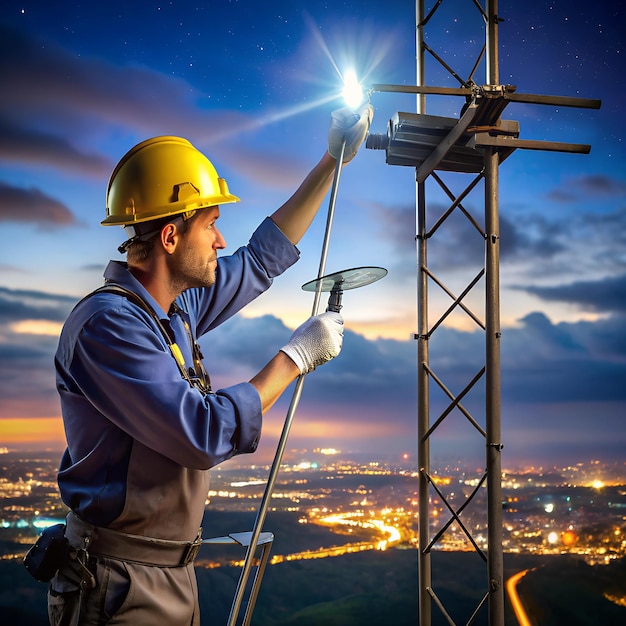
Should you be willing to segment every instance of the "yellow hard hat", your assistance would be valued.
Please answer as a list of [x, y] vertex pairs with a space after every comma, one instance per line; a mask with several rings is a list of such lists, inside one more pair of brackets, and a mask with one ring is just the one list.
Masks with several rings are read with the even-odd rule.
[[237, 202], [239, 198], [229, 193], [227, 182], [219, 177], [212, 163], [186, 139], [173, 136], [159, 136], [145, 141], [135, 146], [122, 158], [114, 170], [109, 181], [106, 200], [106, 217], [100, 224], [125, 226], [181, 214], [216, 205]]

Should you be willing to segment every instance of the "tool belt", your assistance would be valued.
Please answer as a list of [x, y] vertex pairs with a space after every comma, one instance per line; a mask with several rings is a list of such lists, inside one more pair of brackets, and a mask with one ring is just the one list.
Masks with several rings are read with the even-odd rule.
[[96, 556], [151, 566], [164, 567], [180, 567], [188, 565], [194, 561], [202, 544], [201, 528], [195, 540], [191, 542], [167, 540], [125, 533], [97, 526], [84, 522], [72, 512], [67, 515], [65, 535], [71, 545], [84, 547], [90, 556]]

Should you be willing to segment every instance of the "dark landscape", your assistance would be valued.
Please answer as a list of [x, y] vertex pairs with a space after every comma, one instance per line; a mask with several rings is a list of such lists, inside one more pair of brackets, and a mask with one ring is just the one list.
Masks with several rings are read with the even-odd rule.
[[[414, 626], [418, 623], [417, 600], [417, 555], [415, 550], [392, 548], [385, 551], [371, 551], [332, 558], [302, 560], [269, 566], [262, 585], [253, 620], [254, 626], [388, 626]], [[621, 626], [626, 623], [626, 606], [620, 606], [604, 596], [626, 597], [626, 559], [618, 559], [607, 565], [590, 566], [580, 559], [568, 556], [505, 554], [505, 579], [521, 570], [531, 569], [517, 587], [533, 626]], [[482, 592], [477, 589], [476, 580], [485, 575], [484, 562], [473, 552], [434, 552], [433, 557], [433, 588], [457, 624], [466, 624], [477, 605]], [[0, 623], [4, 625], [45, 626], [46, 622], [46, 585], [31, 579], [18, 558], [0, 560]], [[202, 625], [226, 624], [240, 569], [235, 567], [206, 567], [216, 556], [214, 548], [205, 546], [200, 553], [197, 569], [201, 598]], [[328, 540], [329, 530], [315, 526], [298, 524], [296, 514], [280, 513], [268, 516], [268, 526], [277, 536], [273, 552], [279, 554], [292, 553]], [[253, 514], [237, 512], [211, 512], [210, 536], [215, 536], [252, 527]], [[444, 626], [448, 623], [434, 606], [432, 626]], [[5, 541], [1, 552], [16, 554], [20, 546]], [[507, 601], [506, 626], [515, 626], [517, 622]], [[483, 607], [475, 623], [487, 624], [487, 611]], [[231, 548], [233, 559], [243, 558], [243, 550]]]

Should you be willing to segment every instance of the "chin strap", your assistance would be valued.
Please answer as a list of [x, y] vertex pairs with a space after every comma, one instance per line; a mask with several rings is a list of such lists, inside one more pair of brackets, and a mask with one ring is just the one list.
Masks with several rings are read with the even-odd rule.
[[[118, 251], [123, 254], [127, 252], [128, 248], [134, 243], [138, 241], [146, 241], [157, 235], [165, 224], [169, 223], [173, 223], [179, 220], [187, 221], [197, 213], [197, 209], [190, 209], [172, 217], [160, 218], [156, 220], [152, 220], [145, 222], [125, 225], [124, 229], [129, 238], [118, 247]], [[144, 225], [147, 228], [144, 230]]]

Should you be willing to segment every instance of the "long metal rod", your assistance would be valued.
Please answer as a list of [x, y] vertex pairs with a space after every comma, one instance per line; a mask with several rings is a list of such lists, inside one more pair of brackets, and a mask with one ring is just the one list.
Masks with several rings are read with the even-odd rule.
[[[253, 562], [258, 541], [267, 513], [293, 421], [301, 396], [305, 375], [300, 375], [297, 379], [290, 404], [283, 427], [262, 500], [256, 518], [251, 537], [235, 594], [227, 626], [236, 626], [237, 621]], [[327, 219], [317, 279], [324, 277], [328, 253], [340, 177], [342, 169], [345, 146], [345, 140], [341, 146], [340, 153], [337, 159], [331, 190]], [[312, 316], [317, 315], [322, 291], [320, 280], [316, 288], [312, 310]], [[246, 611], [247, 624], [251, 618], [251, 611]], [[257, 598], [258, 588], [252, 597]], [[257, 579], [259, 585], [261, 580]]]
[[[488, 476], [487, 490], [488, 580], [489, 587], [488, 618], [489, 626], [503, 626], [505, 621], [504, 604], [502, 526], [501, 417], [500, 302], [499, 262], [500, 257], [499, 202], [499, 155], [497, 149], [488, 147], [484, 155], [485, 177], [485, 247], [486, 367], [486, 468]], [[490, 85], [499, 85], [499, 61], [498, 57], [499, 29], [498, 0], [488, 0], [487, 7], [488, 18], [486, 31], [487, 59], [487, 80]]]
[[[428, 477], [430, 473], [430, 439], [423, 436], [429, 429], [429, 377], [428, 373], [429, 359], [428, 304], [428, 274], [421, 268], [427, 268], [427, 248], [426, 199], [425, 182], [416, 182], [416, 247], [418, 275], [417, 284], [417, 321], [418, 325], [417, 342], [417, 394], [418, 398], [417, 415], [418, 440], [417, 445], [418, 467], [418, 504], [419, 508], [418, 527], [418, 625], [423, 626], [431, 626], [431, 554], [426, 548], [430, 541], [430, 510]], [[425, 83], [424, 28], [425, 0], [416, 0], [416, 85], [419, 90]], [[418, 93], [416, 100], [416, 110], [418, 114], [426, 114], [426, 100], [425, 93]]]
[[417, 183], [417, 224], [418, 234], [417, 238], [418, 272], [418, 336], [417, 356], [418, 362], [417, 381], [418, 409], [417, 413], [418, 429], [418, 465], [419, 469], [418, 498], [419, 513], [418, 522], [419, 626], [431, 626], [431, 597], [429, 593], [431, 586], [431, 561], [430, 552], [424, 550], [430, 541], [430, 505], [428, 475], [430, 471], [430, 439], [424, 435], [429, 431], [429, 376], [428, 372], [429, 360], [428, 305], [428, 274], [420, 268], [427, 267], [426, 213], [425, 182]]
[[503, 575], [502, 518], [501, 421], [500, 328], [499, 260], [500, 240], [498, 206], [498, 154], [495, 149], [487, 149], [485, 156], [485, 184], [486, 280], [486, 399], [486, 465], [488, 477], [487, 492], [488, 575], [490, 596], [489, 601], [489, 626], [504, 626], [504, 590]]

